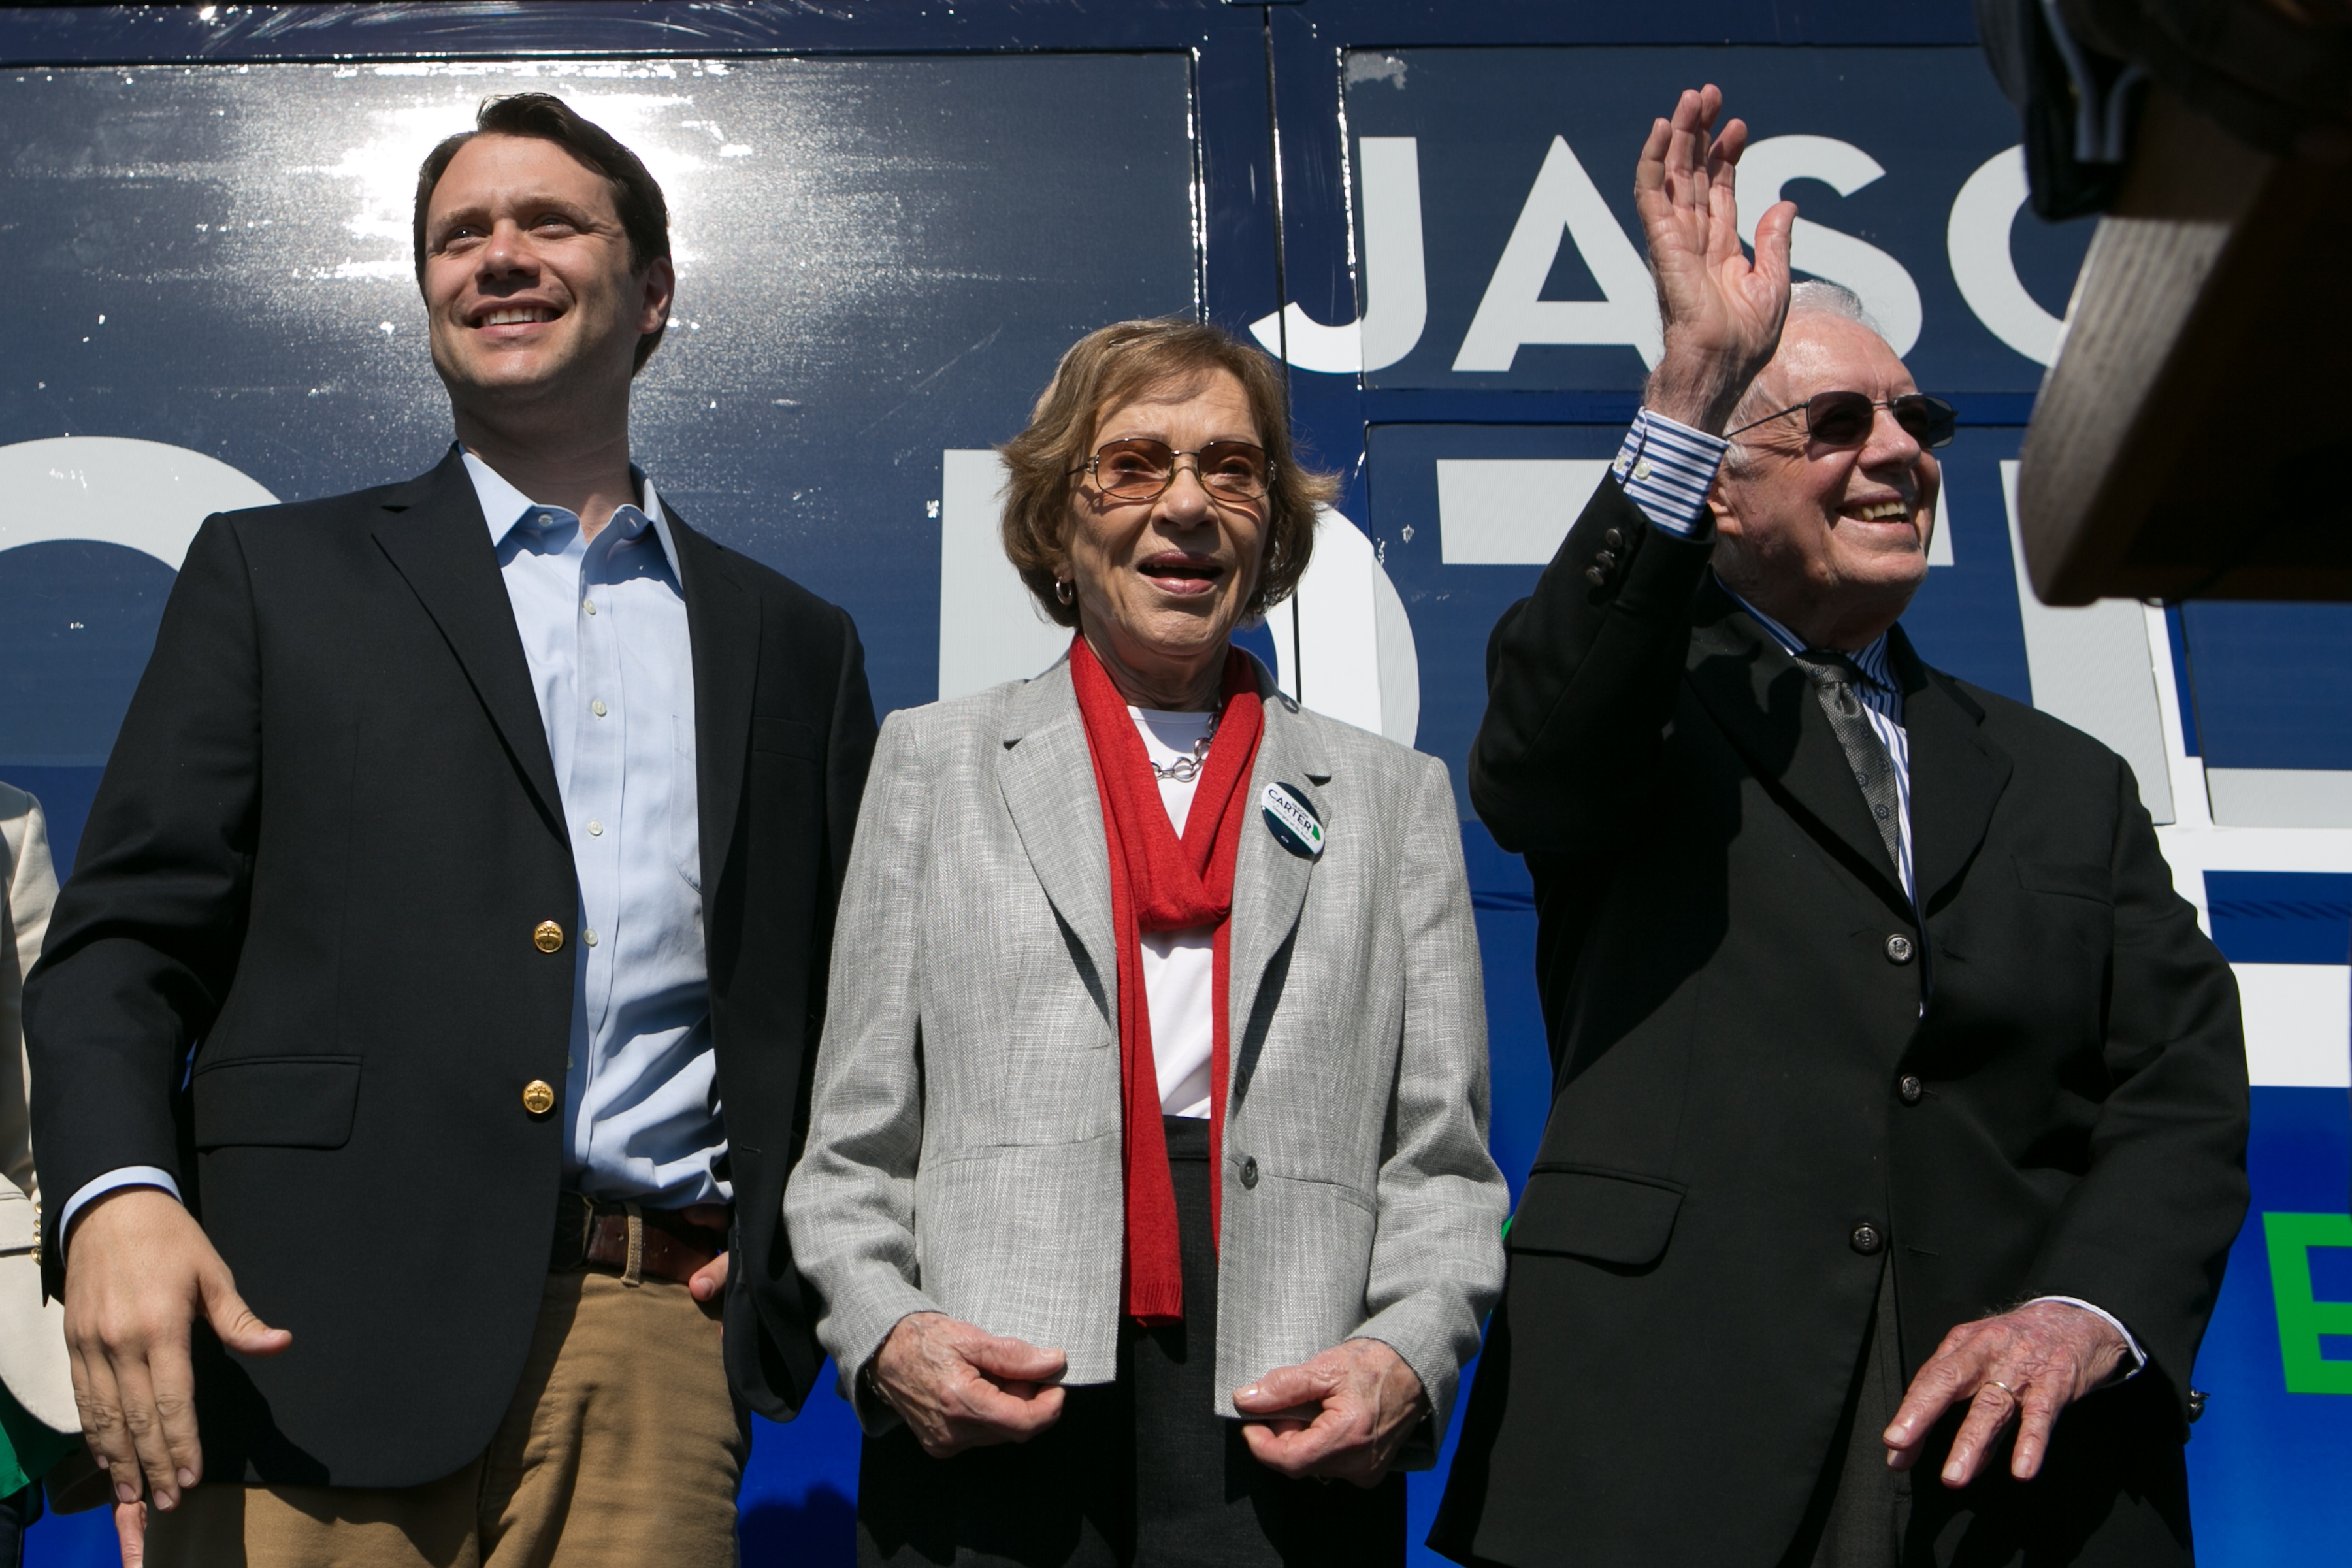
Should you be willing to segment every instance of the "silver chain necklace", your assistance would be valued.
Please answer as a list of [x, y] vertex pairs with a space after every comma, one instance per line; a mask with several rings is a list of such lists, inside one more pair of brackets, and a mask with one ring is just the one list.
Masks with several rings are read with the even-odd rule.
[[1196, 780], [1204, 763], [1221, 716], [1221, 711], [1212, 716], [1209, 731], [1194, 742], [1190, 755], [1181, 756], [1166, 767], [1147, 759], [1157, 779], [1192, 784]]

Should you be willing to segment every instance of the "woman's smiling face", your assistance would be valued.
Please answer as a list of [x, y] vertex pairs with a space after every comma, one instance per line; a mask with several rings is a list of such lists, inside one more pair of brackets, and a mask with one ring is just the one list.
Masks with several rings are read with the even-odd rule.
[[[1255, 591], [1270, 502], [1265, 497], [1243, 501], [1203, 489], [1191, 458], [1183, 458], [1168, 489], [1149, 500], [1120, 500], [1105, 494], [1092, 475], [1082, 475], [1073, 489], [1066, 548], [1083, 629], [1108, 665], [1149, 677], [1151, 687], [1192, 687], [1222, 668], [1231, 634], [1245, 614]], [[1089, 451], [1129, 438], [1155, 440], [1180, 453], [1193, 453], [1219, 440], [1265, 444], [1245, 390], [1231, 372], [1216, 370], [1157, 387], [1105, 412], [1097, 421]]]

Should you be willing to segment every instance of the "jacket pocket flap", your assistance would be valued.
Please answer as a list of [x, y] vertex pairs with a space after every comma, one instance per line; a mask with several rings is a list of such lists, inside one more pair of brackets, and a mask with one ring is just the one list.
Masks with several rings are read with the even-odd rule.
[[353, 1127], [361, 1073], [360, 1057], [324, 1057], [237, 1058], [198, 1067], [192, 1084], [194, 1141], [199, 1149], [245, 1145], [336, 1149], [347, 1144]]
[[2027, 890], [2078, 897], [2104, 903], [2112, 902], [2113, 891], [2109, 868], [2101, 864], [2045, 861], [2017, 858], [2014, 862], [2020, 884]]
[[1638, 1266], [1655, 1261], [1665, 1250], [1684, 1194], [1678, 1187], [1648, 1179], [1586, 1171], [1538, 1169], [1529, 1176], [1507, 1237], [1509, 1249], [1517, 1252], [1574, 1256], [1613, 1264]]
[[822, 751], [818, 731], [814, 726], [797, 721], [754, 715], [751, 725], [751, 745], [752, 752], [795, 756], [813, 761], [820, 760]]

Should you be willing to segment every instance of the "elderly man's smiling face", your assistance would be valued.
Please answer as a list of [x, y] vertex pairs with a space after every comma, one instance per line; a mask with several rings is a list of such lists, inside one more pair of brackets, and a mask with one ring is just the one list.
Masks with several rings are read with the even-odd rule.
[[[1864, 443], [1839, 447], [1810, 437], [1801, 410], [1758, 426], [1737, 437], [1746, 460], [1727, 465], [1711, 498], [1720, 536], [1713, 564], [1726, 584], [1814, 646], [1851, 649], [1865, 646], [1898, 617], [1926, 577], [1941, 474], [1934, 458], [1882, 407]], [[1739, 421], [1798, 405], [1824, 391], [1854, 391], [1882, 404], [1918, 390], [1900, 360], [1874, 331], [1843, 317], [1811, 311], [1789, 317], [1777, 355], [1760, 374]]]

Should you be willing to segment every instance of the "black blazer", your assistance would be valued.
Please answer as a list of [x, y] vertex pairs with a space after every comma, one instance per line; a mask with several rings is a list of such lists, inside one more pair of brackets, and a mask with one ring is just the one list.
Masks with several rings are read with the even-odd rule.
[[[170, 1169], [257, 1313], [295, 1338], [277, 1359], [230, 1359], [199, 1326], [197, 1400], [210, 1479], [396, 1488], [448, 1475], [485, 1449], [520, 1379], [545, 1281], [560, 1177], [561, 1117], [526, 1112], [524, 1085], [565, 1080], [578, 893], [556, 779], [516, 625], [474, 489], [456, 450], [428, 475], [386, 489], [210, 518], [192, 543], [106, 773], [26, 1002], [37, 1145], [51, 1203], [126, 1164]], [[781, 1194], [803, 1131], [835, 906], [876, 730], [855, 628], [845, 613], [689, 529], [671, 512], [694, 662], [704, 910], [713, 1031], [738, 1216], [723, 1316], [729, 1373], [751, 1407], [782, 1419], [794, 1411], [821, 1359], [781, 1220]], [[540, 952], [532, 931], [551, 919], [567, 933], [560, 952]]]
[[2189, 1373], [2246, 1201], [2247, 1079], [2234, 979], [2173, 886], [2128, 768], [2106, 748], [2049, 717], [1927, 668], [1895, 631], [1909, 747], [1918, 922], [1805, 674], [1712, 578], [1711, 543], [1655, 531], [1612, 480], [1602, 484], [1529, 598], [1506, 613], [1489, 645], [1490, 703], [1469, 763], [1472, 798], [1501, 845], [1527, 854], [1538, 909], [1538, 973], [1556, 1072], [1550, 1121], [1510, 1232], [1511, 1281], [1493, 1322], [1433, 1544], [1459, 1560], [1528, 1564], [1774, 1564], [1790, 1543], [1831, 1452], [1882, 1273], [1892, 1265], [1906, 1380], [1956, 1324], [2046, 1293], [2094, 1301], [2128, 1325], [2152, 1359], [2138, 1379], [2079, 1403], [2061, 1422], [2043, 1478], [2023, 1489], [2001, 1477], [1948, 1495], [1925, 1466], [1916, 1485], [1917, 1530], [2006, 1563], [2022, 1542], [2073, 1543], [2041, 1562], [2186, 1563], [2185, 1417]]

